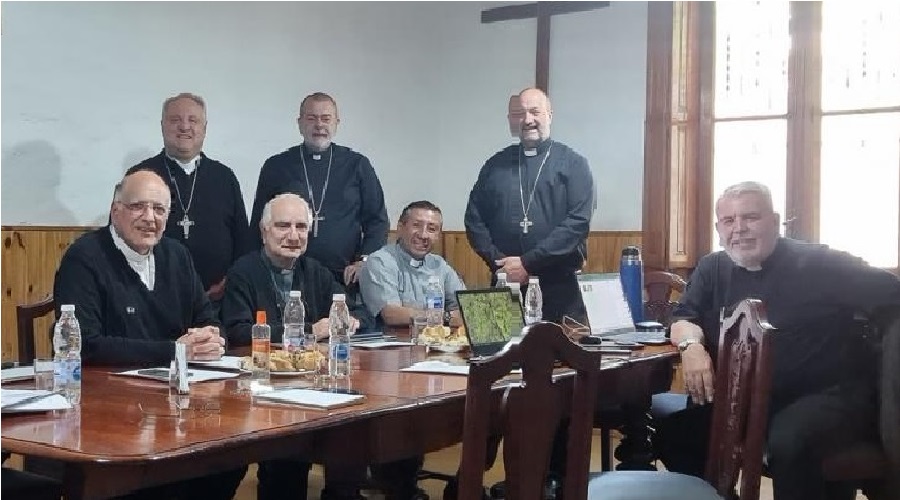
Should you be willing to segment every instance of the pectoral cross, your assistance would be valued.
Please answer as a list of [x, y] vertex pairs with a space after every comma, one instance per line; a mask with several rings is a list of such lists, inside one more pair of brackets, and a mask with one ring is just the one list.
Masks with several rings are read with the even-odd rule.
[[184, 217], [176, 224], [182, 227], [183, 231], [184, 238], [187, 239], [189, 238], [190, 227], [196, 224], [189, 218], [187, 213], [185, 212]]
[[312, 217], [313, 223], [313, 237], [317, 237], [318, 234], [319, 222], [325, 219], [325, 217], [317, 214], [316, 214]]
[[534, 224], [527, 218], [526, 214], [523, 219], [519, 224], [522, 229], [523, 234], [527, 234], [529, 226], [531, 226]]

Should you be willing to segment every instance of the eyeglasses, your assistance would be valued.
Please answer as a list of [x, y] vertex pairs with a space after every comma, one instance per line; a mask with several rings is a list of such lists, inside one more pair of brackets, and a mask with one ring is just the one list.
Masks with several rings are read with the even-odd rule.
[[127, 203], [119, 201], [118, 203], [122, 205], [128, 210], [135, 215], [141, 215], [149, 208], [155, 216], [162, 218], [167, 216], [169, 211], [169, 207], [163, 204], [148, 202], [135, 202]]

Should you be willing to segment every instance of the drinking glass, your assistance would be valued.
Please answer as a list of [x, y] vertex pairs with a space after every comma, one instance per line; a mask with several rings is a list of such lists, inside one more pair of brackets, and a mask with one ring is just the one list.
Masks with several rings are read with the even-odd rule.
[[35, 358], [33, 364], [34, 370], [35, 389], [44, 390], [52, 391], [54, 387], [54, 375], [53, 358]]

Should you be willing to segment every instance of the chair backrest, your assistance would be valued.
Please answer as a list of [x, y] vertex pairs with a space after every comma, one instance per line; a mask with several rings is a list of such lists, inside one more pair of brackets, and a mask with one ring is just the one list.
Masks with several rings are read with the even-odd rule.
[[31, 363], [35, 357], [36, 352], [35, 347], [34, 324], [35, 319], [42, 317], [54, 311], [55, 306], [53, 296], [50, 295], [36, 303], [19, 305], [16, 308], [17, 325], [18, 361], [21, 363]]
[[758, 499], [766, 435], [771, 378], [770, 334], [775, 330], [768, 322], [761, 301], [747, 298], [738, 304], [732, 316], [724, 320], [721, 325], [714, 395], [713, 416], [708, 459], [705, 476], [707, 481], [714, 486], [719, 494], [727, 498], [734, 489], [740, 473], [742, 499]]
[[686, 286], [685, 280], [676, 274], [664, 271], [649, 271], [644, 274], [644, 289], [647, 295], [647, 300], [644, 304], [644, 319], [655, 321], [667, 326], [671, 321], [671, 316], [676, 304], [672, 299], [673, 292], [683, 293]]
[[[513, 500], [542, 500], [552, 444], [560, 419], [569, 416], [567, 455], [564, 498], [586, 498], [590, 456], [591, 432], [600, 365], [600, 352], [588, 352], [568, 339], [559, 325], [540, 323], [525, 327], [524, 337], [514, 339], [505, 349], [493, 357], [471, 362], [467, 388], [462, 452], [459, 476], [459, 498], [481, 498], [489, 432], [493, 423], [498, 423], [504, 440], [504, 464], [506, 475], [506, 498]], [[516, 364], [523, 370], [521, 383], [510, 383], [504, 391], [492, 390], [494, 383], [509, 373]], [[575, 375], [554, 382], [553, 372], [556, 361], [561, 361], [576, 371]], [[571, 391], [562, 390], [559, 384], [570, 384]]]
[[887, 309], [872, 319], [881, 336], [881, 358], [879, 404], [879, 415], [881, 443], [886, 456], [888, 468], [885, 487], [890, 494], [886, 498], [900, 498], [900, 423], [900, 375], [900, 306], [894, 306]]

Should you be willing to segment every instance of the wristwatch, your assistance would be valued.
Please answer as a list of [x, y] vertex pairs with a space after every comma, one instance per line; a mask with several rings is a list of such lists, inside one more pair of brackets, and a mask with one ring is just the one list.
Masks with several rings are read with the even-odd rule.
[[689, 338], [680, 342], [677, 346], [679, 352], [684, 352], [690, 345], [695, 344], [701, 344], [702, 346], [702, 341], [698, 339], [694, 338]]

